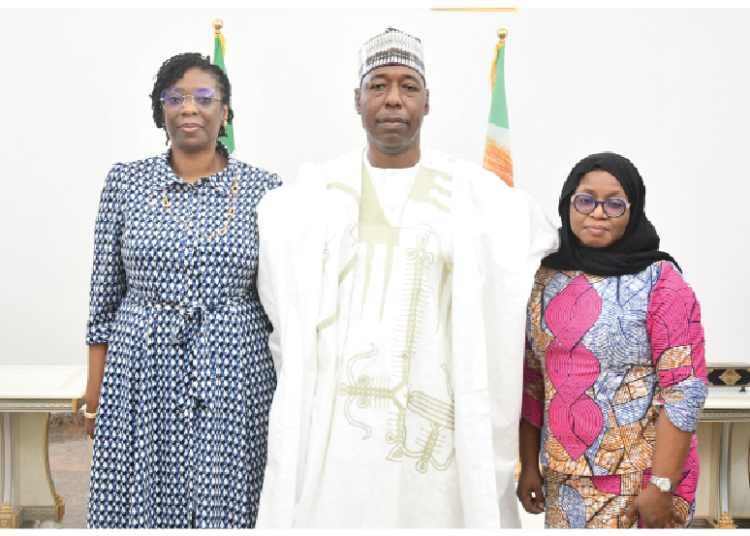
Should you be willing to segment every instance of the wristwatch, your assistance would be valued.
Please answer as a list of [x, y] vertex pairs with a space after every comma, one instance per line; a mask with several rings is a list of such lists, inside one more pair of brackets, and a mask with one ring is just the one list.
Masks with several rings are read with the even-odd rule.
[[665, 492], [674, 493], [676, 489], [676, 486], [669, 478], [663, 477], [652, 476], [650, 478], [649, 482], [655, 485], [661, 492]]

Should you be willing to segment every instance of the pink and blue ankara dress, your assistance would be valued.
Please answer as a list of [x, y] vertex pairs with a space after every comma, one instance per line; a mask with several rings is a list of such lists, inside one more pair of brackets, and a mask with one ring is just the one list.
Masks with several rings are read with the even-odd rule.
[[[277, 176], [230, 158], [225, 170], [191, 184], [175, 176], [165, 155], [112, 167], [103, 190], [96, 226], [87, 344], [109, 342], [96, 426], [87, 521], [87, 527], [117, 528], [254, 527], [266, 460], [268, 414], [276, 382], [275, 373], [267, 342], [270, 325], [260, 303], [255, 285], [258, 254], [256, 207], [263, 194], [281, 184]], [[232, 205], [236, 210], [225, 234], [206, 239], [225, 225]], [[166, 197], [172, 215], [161, 201]], [[228, 157], [225, 147], [218, 147]]]
[[[588, 275], [580, 271], [560, 271], [543, 266], [538, 270], [527, 310], [527, 335], [522, 416], [542, 431], [541, 460], [544, 478], [546, 526], [550, 528], [625, 528], [624, 514], [649, 480], [659, 408], [663, 408], [672, 423], [684, 431], [694, 431], [707, 393], [704, 351], [705, 344], [699, 305], [692, 290], [672, 263], [659, 261], [637, 274], [605, 277]], [[672, 502], [690, 526], [695, 509], [695, 496], [700, 469], [695, 434]]]

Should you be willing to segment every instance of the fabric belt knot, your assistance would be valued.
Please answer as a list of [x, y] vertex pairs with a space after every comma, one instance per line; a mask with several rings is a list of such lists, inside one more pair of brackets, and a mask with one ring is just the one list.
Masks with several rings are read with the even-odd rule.
[[172, 328], [171, 333], [172, 342], [176, 344], [182, 343], [186, 325], [189, 321], [195, 319], [199, 328], [202, 321], [202, 307], [200, 306], [191, 305], [186, 308], [178, 308], [179, 316], [178, 323]]
[[211, 348], [210, 337], [205, 331], [210, 330], [213, 315], [223, 310], [245, 306], [248, 296], [244, 289], [233, 292], [228, 295], [210, 299], [208, 305], [199, 299], [188, 303], [166, 302], [140, 289], [129, 289], [129, 297], [145, 307], [160, 311], [170, 311], [175, 315], [174, 322], [166, 334], [173, 345], [183, 345], [181, 363], [174, 379], [178, 387], [174, 402], [183, 419], [190, 421], [194, 418], [196, 409], [201, 404], [205, 404], [205, 409], [214, 410], [217, 403], [215, 399], [218, 395], [215, 391], [217, 352], [215, 348]]
[[[201, 395], [205, 398], [208, 393], [199, 393], [199, 372], [200, 348], [201, 330], [205, 314], [211, 312], [213, 308], [207, 308], [200, 304], [191, 304], [187, 307], [181, 306], [175, 308], [179, 315], [177, 322], [173, 327], [171, 333], [171, 339], [174, 344], [180, 344], [184, 342], [188, 342], [184, 357], [185, 357], [182, 381], [184, 392], [178, 397], [177, 404], [182, 411], [183, 419], [192, 420]], [[201, 371], [211, 377], [210, 365], [208, 370]], [[204, 369], [207, 364], [203, 364]]]

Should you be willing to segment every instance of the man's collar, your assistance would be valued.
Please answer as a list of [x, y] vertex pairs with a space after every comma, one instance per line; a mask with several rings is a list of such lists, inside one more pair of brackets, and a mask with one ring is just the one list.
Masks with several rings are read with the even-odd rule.
[[381, 171], [392, 170], [400, 171], [413, 170], [418, 170], [423, 160], [423, 151], [420, 155], [420, 158], [415, 165], [408, 168], [377, 168], [373, 166], [369, 161], [367, 154], [367, 147], [366, 145], [362, 152], [362, 159], [369, 172], [373, 172], [377, 173]]

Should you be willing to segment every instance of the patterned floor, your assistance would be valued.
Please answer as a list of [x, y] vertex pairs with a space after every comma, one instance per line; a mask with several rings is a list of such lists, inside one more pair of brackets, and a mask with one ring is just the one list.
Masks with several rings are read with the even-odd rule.
[[85, 528], [86, 510], [88, 495], [91, 454], [91, 443], [86, 435], [84, 426], [82, 421], [71, 421], [64, 423], [51, 423], [49, 431], [49, 455], [50, 469], [56, 491], [62, 495], [65, 503], [65, 515], [59, 528]]

